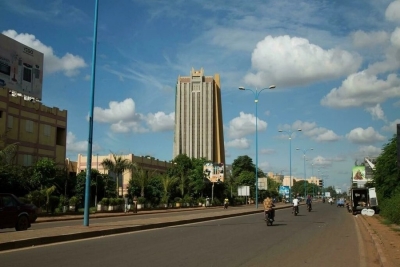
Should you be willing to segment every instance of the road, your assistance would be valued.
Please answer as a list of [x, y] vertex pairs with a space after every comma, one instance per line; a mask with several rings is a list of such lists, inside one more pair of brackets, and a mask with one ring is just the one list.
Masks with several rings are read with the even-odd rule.
[[276, 221], [273, 227], [266, 226], [261, 214], [244, 216], [193, 224], [84, 240], [17, 250], [0, 253], [1, 266], [7, 267], [30, 266], [54, 266], [60, 267], [67, 266], [81, 267], [94, 266], [199, 266], [336, 266], [376, 266], [368, 264], [368, 259], [364, 257], [365, 246], [360, 242], [359, 231], [354, 221], [354, 217], [349, 214], [342, 208], [325, 204], [315, 204], [314, 210], [309, 213], [302, 206], [299, 216], [293, 216], [290, 209], [277, 210], [276, 215]]

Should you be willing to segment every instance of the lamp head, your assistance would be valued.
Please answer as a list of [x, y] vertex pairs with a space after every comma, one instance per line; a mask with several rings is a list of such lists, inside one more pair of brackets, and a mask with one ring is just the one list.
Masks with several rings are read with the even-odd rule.
[[237, 89], [241, 90], [245, 90], [246, 89], [242, 86], [241, 86]]
[[277, 87], [275, 85], [271, 85], [270, 84], [269, 89], [273, 89]]
[[302, 131], [302, 129], [297, 129], [297, 131]]
[[284, 132], [282, 130], [278, 130], [278, 132]]
[[296, 150], [301, 150], [298, 148], [296, 148]]

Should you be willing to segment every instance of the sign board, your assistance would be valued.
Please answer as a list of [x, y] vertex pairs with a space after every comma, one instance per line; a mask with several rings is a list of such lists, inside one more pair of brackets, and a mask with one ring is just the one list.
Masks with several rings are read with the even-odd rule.
[[40, 52], [14, 40], [0, 33], [0, 87], [4, 87], [19, 94], [41, 100], [42, 98], [43, 70], [43, 61], [44, 55]]
[[203, 172], [206, 178], [210, 180], [212, 182], [224, 182], [224, 176], [225, 168], [224, 163], [205, 163], [203, 167]]
[[260, 178], [258, 178], [258, 190], [268, 190], [268, 178], [264, 177]]
[[330, 198], [331, 196], [330, 192], [325, 192], [325, 197]]
[[353, 183], [362, 182], [366, 182], [365, 171], [365, 166], [354, 166], [352, 170], [352, 177]]
[[279, 194], [285, 196], [289, 196], [289, 190], [290, 192], [289, 186], [281, 186], [283, 185], [279, 186]]
[[238, 196], [250, 196], [250, 187], [248, 186], [238, 186]]

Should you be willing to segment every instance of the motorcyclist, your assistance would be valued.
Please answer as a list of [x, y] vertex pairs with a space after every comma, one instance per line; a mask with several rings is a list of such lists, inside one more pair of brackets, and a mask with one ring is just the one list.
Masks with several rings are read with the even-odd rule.
[[308, 195], [306, 202], [308, 208], [309, 206], [310, 211], [312, 208], [312, 200], [310, 195]]
[[272, 199], [271, 198], [267, 196], [264, 200], [263, 202], [264, 208], [264, 214], [265, 218], [263, 219], [267, 220], [268, 216], [268, 213], [272, 214], [271, 215], [272, 220], [274, 221], [275, 215], [275, 209], [272, 207], [276, 207], [275, 206]]
[[325, 202], [325, 198], [323, 196], [322, 201], [324, 204]]
[[224, 209], [227, 209], [228, 208], [229, 200], [227, 197], [224, 199]]
[[[293, 207], [293, 208], [297, 210], [297, 213], [299, 213], [299, 200], [297, 196], [296, 195], [292, 201]], [[292, 212], [293, 214], [293, 211]]]

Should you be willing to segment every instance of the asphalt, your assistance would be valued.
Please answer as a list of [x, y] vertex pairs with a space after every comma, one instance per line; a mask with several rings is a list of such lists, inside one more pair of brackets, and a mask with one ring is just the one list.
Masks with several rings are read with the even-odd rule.
[[[116, 217], [116, 221], [103, 223], [97, 223], [87, 226], [73, 226], [53, 227], [42, 229], [30, 229], [26, 231], [9, 231], [0, 233], [0, 251], [4, 251], [30, 247], [62, 242], [91, 238], [110, 235], [132, 232], [186, 224], [245, 215], [260, 213], [264, 210], [261, 204], [256, 210], [255, 205], [243, 205], [245, 206], [232, 207], [225, 209], [222, 207], [208, 207], [171, 209], [159, 210], [140, 211], [137, 213], [126, 213], [122, 212], [112, 213], [96, 213], [90, 214], [89, 220], [97, 218]], [[83, 220], [83, 215], [63, 215], [59, 216], [39, 217], [35, 223], [72, 220]], [[378, 242], [374, 242], [375, 247], [379, 256], [382, 266], [385, 266], [385, 256]], [[364, 218], [362, 224], [370, 234], [374, 241], [374, 232], [365, 221]], [[277, 203], [275, 209], [291, 208], [290, 204]], [[162, 214], [160, 213], [169, 214], [172, 216], [155, 217], [141, 216], [147, 214]], [[125, 216], [131, 218], [130, 220], [117, 221], [120, 216]], [[194, 213], [187, 213], [183, 211], [201, 210], [204, 212]]]

